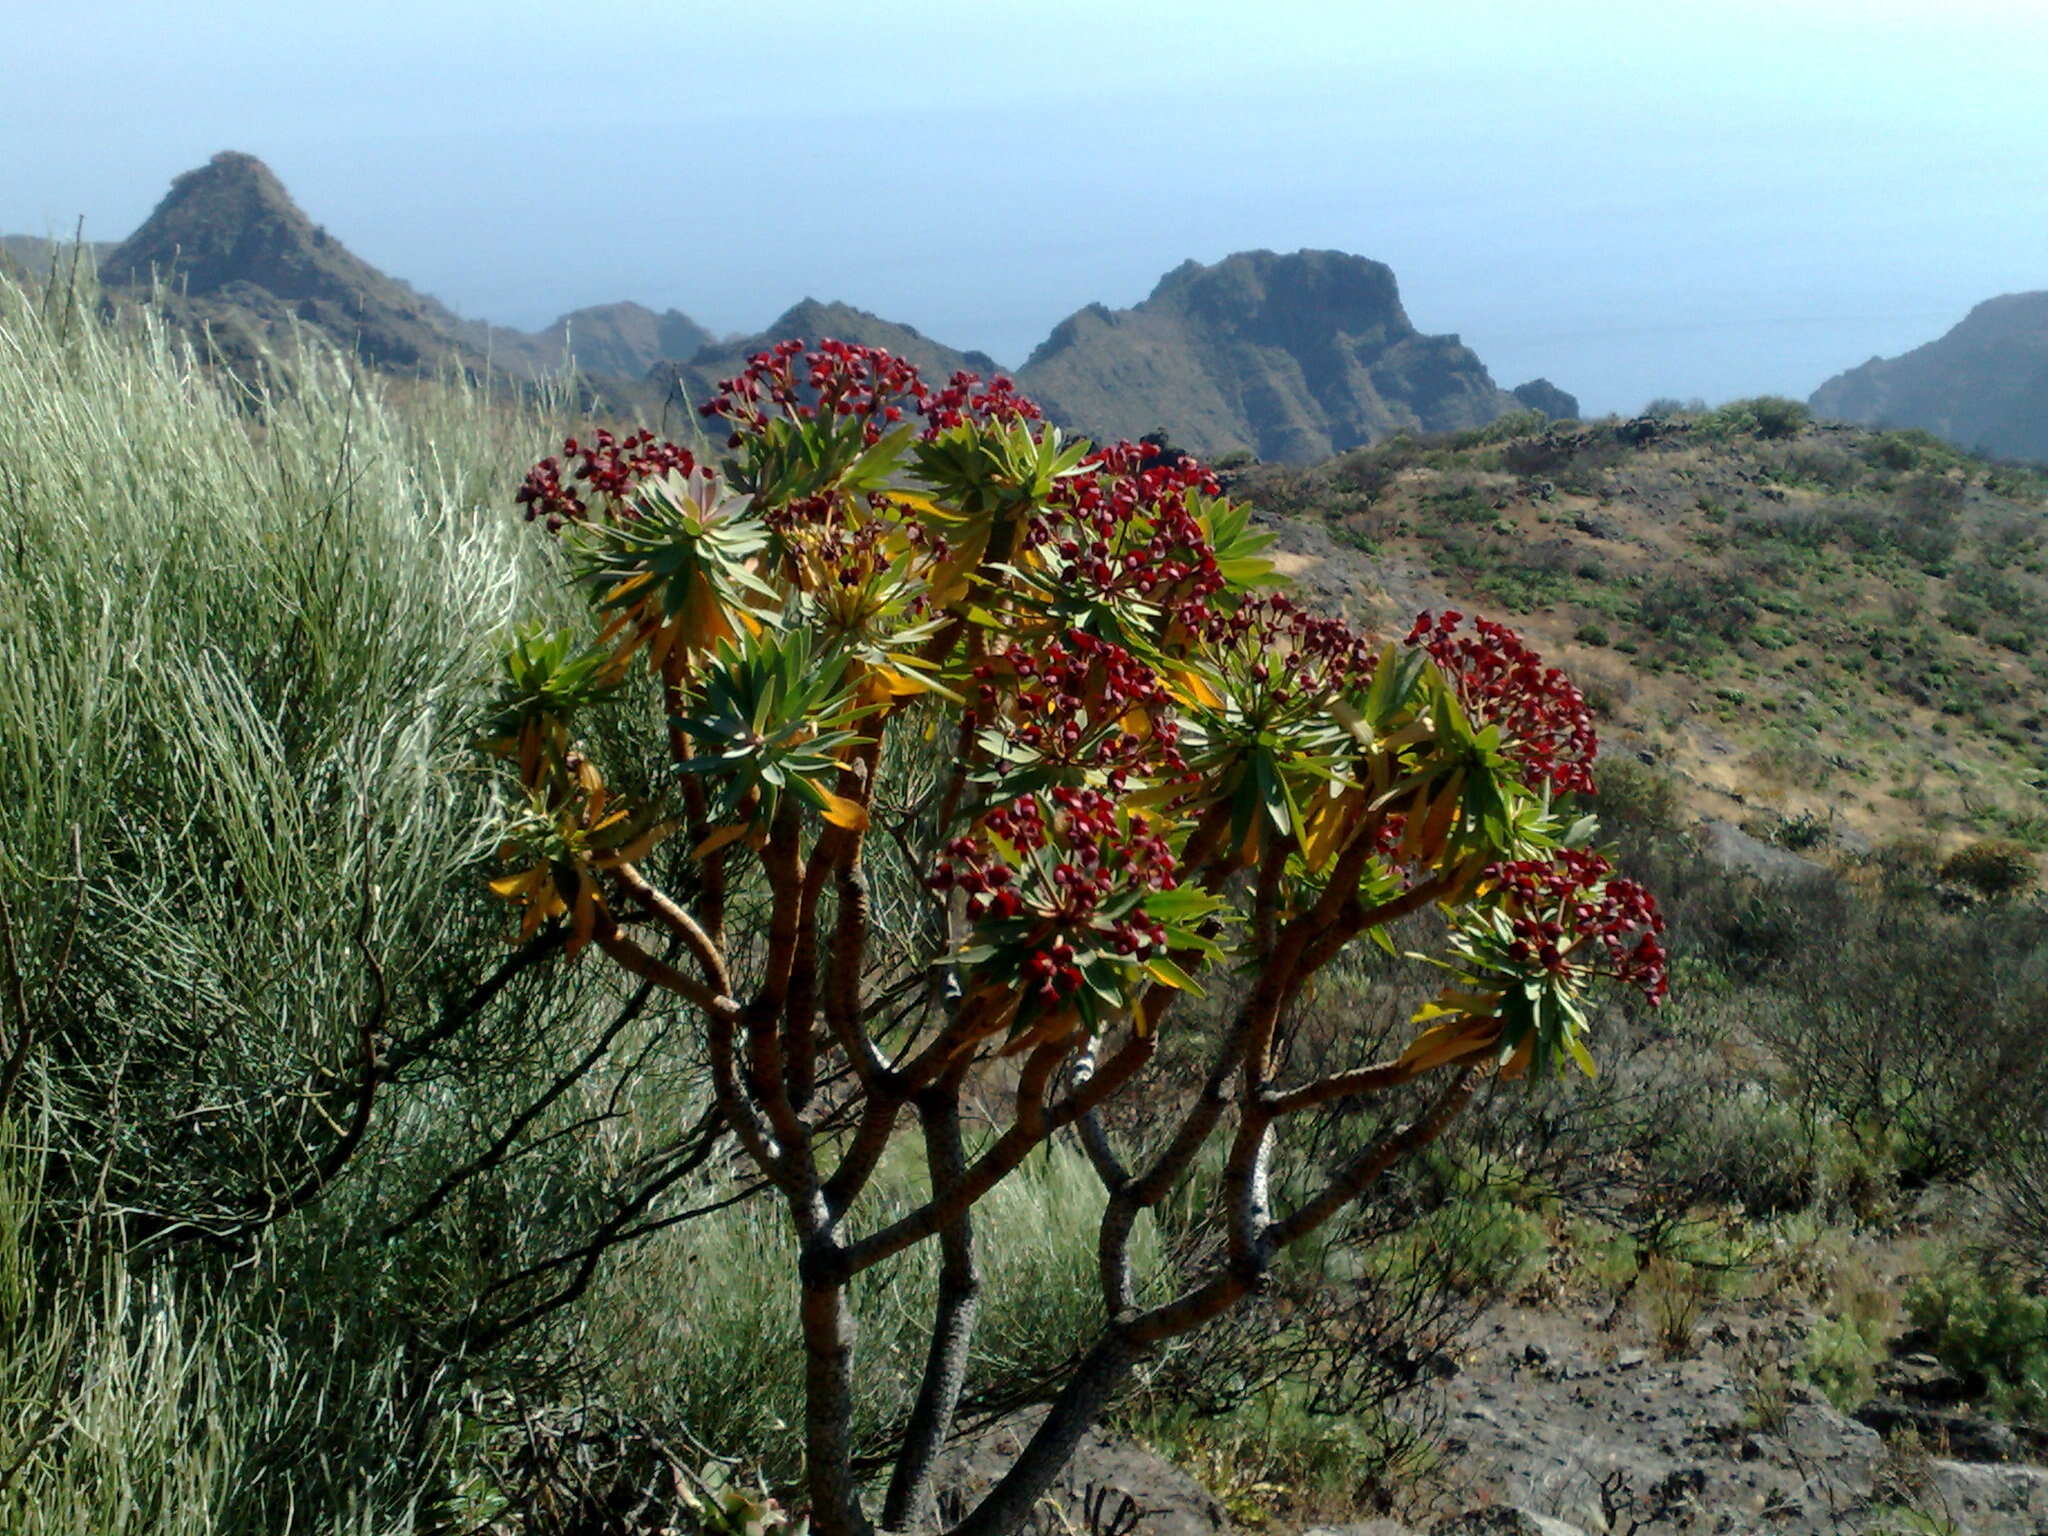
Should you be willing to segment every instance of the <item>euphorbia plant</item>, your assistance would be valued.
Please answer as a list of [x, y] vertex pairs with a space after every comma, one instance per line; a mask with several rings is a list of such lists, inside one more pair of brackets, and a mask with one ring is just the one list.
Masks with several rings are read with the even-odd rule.
[[[1385, 644], [1301, 608], [1273, 585], [1246, 514], [1192, 461], [1064, 439], [1001, 379], [931, 388], [887, 353], [828, 342], [809, 353], [792, 341], [758, 357], [705, 408], [730, 434], [719, 467], [643, 435], [578, 444], [534, 469], [520, 500], [564, 538], [594, 615], [591, 642], [522, 637], [491, 736], [518, 780], [520, 811], [499, 891], [544, 922], [698, 1011], [713, 1085], [729, 1130], [783, 1202], [799, 1244], [810, 1517], [824, 1536], [865, 1530], [848, 1429], [857, 1380], [853, 1277], [929, 1240], [942, 1256], [926, 1367], [878, 1515], [892, 1529], [929, 1519], [932, 1469], [966, 1378], [977, 1304], [974, 1207], [1050, 1138], [1077, 1137], [1106, 1191], [1098, 1249], [1103, 1329], [1008, 1474], [957, 1527], [976, 1536], [1014, 1530], [1139, 1362], [1254, 1292], [1275, 1261], [1444, 1130], [1486, 1078], [1590, 1065], [1582, 997], [1602, 977], [1664, 991], [1657, 912], [1554, 803], [1589, 787], [1595, 739], [1581, 695], [1503, 627], [1446, 613]], [[1318, 971], [1423, 908], [1439, 908], [1444, 985], [1420, 1007], [1413, 1044], [1392, 1058], [1291, 1078], [1281, 1044], [1289, 1012]], [[1180, 1294], [1141, 1303], [1130, 1260], [1136, 1224], [1187, 1179], [1208, 1177], [1228, 1240]], [[669, 777], [634, 798], [609, 789], [575, 722], [644, 668], [660, 698]], [[1372, 1101], [1419, 1082], [1429, 1088], [1414, 1115], [1288, 1181], [1305, 1196], [1275, 1203], [1276, 1131], [1291, 1115]], [[862, 1214], [885, 1149], [914, 1123], [923, 1140], [930, 1193], [886, 1222]], [[1154, 1055], [1205, 984], [1235, 973], [1222, 1022], [1193, 1032], [1200, 1066], [1166, 1082]], [[1140, 1146], [1117, 1108], [1135, 1094], [1168, 1111]], [[643, 869], [647, 849], [672, 835], [670, 889]], [[969, 1110], [996, 1123], [978, 1140], [962, 1129]]]

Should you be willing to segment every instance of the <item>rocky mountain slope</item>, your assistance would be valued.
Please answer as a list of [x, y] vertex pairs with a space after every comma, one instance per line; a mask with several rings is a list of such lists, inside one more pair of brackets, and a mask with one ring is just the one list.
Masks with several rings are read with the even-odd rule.
[[570, 369], [598, 379], [642, 379], [663, 360], [690, 356], [716, 341], [714, 334], [678, 309], [657, 312], [631, 300], [576, 309], [563, 315], [539, 332], [526, 332], [477, 321], [461, 321], [457, 335], [501, 367], [536, 375], [556, 374]]
[[[1176, 443], [1212, 457], [1238, 450], [1277, 460], [1306, 462], [1404, 430], [1440, 431], [1480, 425], [1522, 406], [1573, 417], [1577, 401], [1543, 379], [1505, 392], [1455, 336], [1424, 336], [1410, 324], [1387, 266], [1342, 252], [1243, 252], [1206, 267], [1191, 261], [1165, 275], [1148, 299], [1126, 311], [1093, 304], [1060, 324], [1018, 375], [1061, 424], [1091, 436], [1137, 436], [1163, 428]], [[804, 299], [759, 334], [721, 341], [687, 315], [624, 302], [580, 309], [533, 333], [467, 320], [358, 257], [297, 207], [278, 178], [254, 156], [229, 152], [178, 178], [151, 216], [122, 244], [98, 249], [100, 278], [112, 294], [150, 299], [232, 364], [251, 361], [295, 327], [310, 328], [382, 367], [405, 372], [447, 365], [530, 378], [577, 370], [591, 402], [625, 415], [704, 396], [755, 352], [784, 337], [835, 338], [889, 348], [940, 379], [962, 368], [990, 376], [1000, 365], [984, 353], [954, 348], [859, 308]], [[50, 241], [8, 236], [4, 252], [28, 272], [49, 268]]]
[[1204, 456], [1247, 450], [1265, 459], [1305, 462], [1382, 438], [1399, 429], [1441, 431], [1481, 425], [1517, 408], [1516, 399], [1496, 386], [1477, 357], [1454, 337], [1417, 333], [1401, 304], [1393, 272], [1381, 263], [1334, 251], [1236, 254], [1208, 267], [1190, 261], [1164, 276], [1148, 298], [1128, 311], [1091, 305], [1062, 322], [1020, 370], [1019, 381], [1057, 419], [1094, 434], [1134, 438], [1164, 426], [1176, 443]]
[[360, 259], [299, 209], [275, 174], [250, 155], [228, 152], [179, 177], [143, 225], [101, 260], [100, 280], [114, 289], [145, 290], [156, 283], [167, 313], [182, 324], [209, 328], [231, 358], [259, 341], [274, 340], [294, 323], [308, 325], [384, 367], [409, 370], [450, 359], [479, 364], [480, 356], [458, 338], [459, 320], [443, 306]]
[[1943, 337], [1893, 359], [1875, 358], [1826, 382], [1811, 397], [1812, 409], [1821, 416], [1870, 425], [1921, 428], [1957, 444], [1998, 456], [2048, 462], [2048, 290], [2006, 295], [1983, 302]]

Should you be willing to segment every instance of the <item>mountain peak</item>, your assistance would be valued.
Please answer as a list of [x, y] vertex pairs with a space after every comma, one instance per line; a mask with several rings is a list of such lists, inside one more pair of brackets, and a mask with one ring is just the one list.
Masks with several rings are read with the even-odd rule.
[[298, 208], [277, 176], [256, 156], [230, 151], [217, 154], [205, 165], [178, 176], [147, 220], [109, 256], [103, 272], [114, 282], [137, 282], [160, 276], [195, 294], [209, 294], [235, 281], [248, 281], [284, 299], [315, 296], [325, 285], [315, 280], [319, 252], [331, 251], [348, 256]]
[[163, 283], [166, 302], [197, 324], [217, 318], [254, 321], [261, 333], [275, 337], [293, 324], [309, 324], [375, 362], [409, 368], [437, 358], [468, 355], [454, 334], [459, 322], [441, 307], [357, 257], [302, 212], [271, 169], [252, 154], [228, 151], [177, 177], [148, 219], [104, 260], [100, 276], [113, 285]]
[[1165, 275], [1139, 309], [1171, 309], [1212, 325], [1280, 335], [1303, 331], [1382, 336], [1390, 340], [1412, 333], [1391, 268], [1366, 257], [1330, 250], [1303, 250], [1285, 255], [1264, 249], [1235, 253], [1207, 267], [1191, 260]]
[[1402, 307], [1394, 273], [1380, 261], [1332, 250], [1251, 250], [1205, 265], [1191, 259], [1165, 274], [1145, 300], [1127, 311], [1091, 305], [1062, 322], [1026, 362], [1019, 381], [1060, 422], [1094, 436], [1131, 437], [1165, 425], [1177, 444], [1206, 457], [1247, 449], [1267, 459], [1310, 461], [1404, 430], [1439, 431], [1478, 425], [1518, 407], [1456, 336], [1418, 334]]

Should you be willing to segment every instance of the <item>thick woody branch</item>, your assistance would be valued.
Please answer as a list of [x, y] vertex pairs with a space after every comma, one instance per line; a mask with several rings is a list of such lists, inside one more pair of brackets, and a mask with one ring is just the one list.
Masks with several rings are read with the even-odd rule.
[[1374, 907], [1367, 907], [1353, 894], [1343, 902], [1333, 921], [1309, 943], [1304, 953], [1304, 975], [1313, 974], [1361, 934], [1417, 912], [1444, 897], [1455, 883], [1455, 874], [1443, 873], [1417, 884], [1402, 894]]
[[1148, 1062], [1156, 1046], [1150, 1034], [1128, 1040], [1086, 1085], [1078, 1085], [1057, 1106], [1047, 1109], [1042, 1096], [1063, 1049], [1060, 1045], [1041, 1046], [1028, 1061], [1018, 1092], [1018, 1120], [968, 1170], [955, 1190], [943, 1197], [936, 1197], [845, 1249], [850, 1272], [859, 1272], [935, 1234], [983, 1197], [1050, 1136], [1116, 1093]]
[[1270, 1093], [1265, 1100], [1266, 1110], [1276, 1118], [1323, 1105], [1335, 1100], [1376, 1094], [1407, 1083], [1416, 1075], [1415, 1070], [1396, 1060], [1364, 1066], [1333, 1074], [1282, 1092]]
[[[966, 1379], [979, 1299], [979, 1276], [974, 1256], [971, 1206], [939, 1231], [941, 1261], [927, 1361], [884, 1503], [883, 1527], [899, 1532], [923, 1523], [931, 1502], [933, 1465], [951, 1430], [959, 1398]], [[918, 1107], [925, 1139], [928, 1170], [934, 1195], [948, 1194], [966, 1176], [959, 1098], [963, 1072], [950, 1075], [920, 1098]]]
[[680, 942], [696, 962], [707, 986], [720, 996], [731, 996], [732, 990], [728, 968], [720, 948], [692, 916], [647, 880], [638, 869], [628, 863], [616, 867], [614, 874], [620, 886], [638, 900], [650, 914]]
[[741, 1009], [730, 997], [712, 996], [700, 982], [645, 951], [607, 919], [601, 919], [594, 934], [595, 943], [626, 971], [663, 987], [698, 1005], [705, 1013], [707, 1053], [715, 1096], [726, 1122], [760, 1169], [786, 1193], [798, 1187], [802, 1182], [741, 1087], [735, 1049], [735, 1029]]
[[861, 988], [866, 963], [869, 926], [868, 885], [862, 857], [864, 842], [856, 842], [847, 858], [839, 864], [837, 883], [838, 909], [832, 943], [828, 954], [824, 1005], [828, 1027], [869, 1091], [875, 1091], [887, 1069], [885, 1059], [863, 1028]]
[[[800, 1112], [807, 1106], [816, 1088], [817, 1044], [814, 1032], [821, 942], [818, 912], [827, 881], [837, 875], [842, 908], [834, 933], [831, 958], [835, 967], [840, 964], [839, 951], [848, 944], [848, 917], [844, 910], [849, 874], [861, 865], [864, 833], [828, 823], [822, 828], [804, 870], [798, 917], [798, 936], [783, 1023], [783, 1049], [787, 1061], [790, 1098]], [[860, 745], [842, 766], [836, 793], [864, 809], [870, 806], [885, 721], [877, 723], [872, 737]], [[864, 904], [855, 922], [859, 936], [852, 941], [856, 946], [865, 938]], [[859, 1052], [852, 1052], [857, 1072], [865, 1064]], [[853, 968], [857, 979], [861, 960], [857, 956]], [[865, 891], [856, 881], [863, 904]]]
[[[1112, 1194], [1130, 1182], [1130, 1174], [1116, 1151], [1101, 1120], [1099, 1110], [1091, 1109], [1077, 1118], [1077, 1130], [1084, 1149], [1106, 1192]], [[1095, 1074], [1098, 1059], [1096, 1043], [1092, 1039], [1076, 1057], [1070, 1071], [1070, 1080], [1077, 1087], [1085, 1085]]]
[[[667, 740], [672, 762], [684, 769], [694, 756], [694, 747], [681, 723], [686, 714], [685, 661], [680, 648], [672, 650], [662, 669], [662, 700]], [[702, 861], [702, 881], [698, 901], [705, 928], [713, 941], [722, 948], [726, 865], [726, 850], [716, 850]], [[698, 775], [684, 770], [676, 776], [684, 806], [686, 833], [694, 847], [710, 832], [710, 809], [706, 787]]]
[[905, 1100], [885, 1083], [878, 1083], [868, 1089], [868, 1096], [857, 1128], [836, 1169], [823, 1186], [823, 1196], [828, 1210], [834, 1218], [844, 1213], [868, 1183], [892, 1139]]
[[[1437, 1139], [1466, 1104], [1477, 1086], [1477, 1070], [1469, 1067], [1460, 1071], [1420, 1116], [1352, 1157], [1319, 1193], [1281, 1221], [1269, 1225], [1257, 1247], [1267, 1260], [1320, 1227], [1342, 1208], [1354, 1200], [1394, 1164]], [[1178, 1298], [1133, 1318], [1123, 1331], [1133, 1344], [1147, 1348], [1185, 1333], [1216, 1317], [1250, 1293], [1262, 1279], [1262, 1271], [1228, 1266]]]
[[809, 1136], [791, 1101], [786, 1076], [780, 1020], [787, 997], [794, 960], [799, 947], [799, 920], [803, 881], [799, 845], [801, 822], [793, 797], [785, 796], [775, 815], [761, 860], [771, 893], [770, 915], [761, 984], [745, 1006], [740, 1019], [745, 1038], [747, 1086], [788, 1156], [801, 1158]]
[[1239, 1122], [1223, 1172], [1228, 1202], [1226, 1214], [1226, 1250], [1231, 1268], [1253, 1275], [1264, 1269], [1267, 1257], [1265, 1247], [1271, 1219], [1268, 1171], [1272, 1140], [1272, 1116], [1265, 1106], [1250, 1098], [1240, 1106]]
[[1320, 1191], [1269, 1230], [1272, 1246], [1277, 1252], [1315, 1231], [1339, 1210], [1356, 1199], [1393, 1164], [1437, 1139], [1469, 1101], [1480, 1080], [1477, 1067], [1461, 1067], [1419, 1117], [1358, 1153], [1335, 1174]]
[[713, 990], [704, 983], [651, 954], [620, 930], [608, 919], [601, 917], [592, 937], [603, 952], [629, 973], [662, 987], [696, 1006], [713, 1019], [722, 1020], [729, 1026], [738, 1019], [740, 1010], [733, 998]]

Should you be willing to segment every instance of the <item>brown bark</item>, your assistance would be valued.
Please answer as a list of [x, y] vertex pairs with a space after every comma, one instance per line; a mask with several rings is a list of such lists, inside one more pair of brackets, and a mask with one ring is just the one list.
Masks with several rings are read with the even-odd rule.
[[806, 1469], [811, 1529], [819, 1536], [869, 1536], [872, 1527], [859, 1501], [859, 1489], [852, 1470], [852, 1379], [855, 1324], [846, 1293], [846, 1277], [835, 1244], [822, 1232], [807, 1242], [801, 1265], [801, 1315], [805, 1354], [806, 1413], [805, 1422]]
[[[907, 1531], [927, 1521], [932, 1497], [932, 1470], [949, 1433], [967, 1372], [979, 1301], [979, 1275], [975, 1259], [971, 1206], [939, 1232], [941, 1259], [927, 1361], [884, 1503], [882, 1523], [890, 1531]], [[919, 1103], [933, 1193], [944, 1193], [956, 1187], [965, 1174], [965, 1154], [961, 1136], [958, 1076], [953, 1077]]]
[[1066, 1465], [1082, 1436], [1094, 1425], [1127, 1381], [1145, 1351], [1122, 1331], [1113, 1327], [1089, 1351], [1007, 1473], [948, 1536], [1012, 1536], [1023, 1524]]

